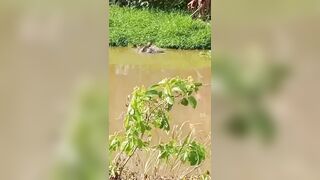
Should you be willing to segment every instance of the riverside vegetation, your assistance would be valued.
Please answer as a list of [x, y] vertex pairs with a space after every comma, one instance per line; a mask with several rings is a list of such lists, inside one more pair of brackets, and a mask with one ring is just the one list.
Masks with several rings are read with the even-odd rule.
[[[185, 129], [185, 123], [180, 126], [172, 126], [170, 121], [169, 114], [175, 104], [179, 104], [196, 108], [197, 102], [193, 94], [197, 93], [202, 84], [196, 82], [190, 77], [183, 79], [175, 76], [175, 78], [165, 79], [149, 87], [136, 87], [129, 97], [129, 101], [127, 105], [127, 111], [124, 117], [124, 128], [123, 132], [117, 132], [109, 137], [109, 151], [114, 155], [114, 159], [110, 162], [109, 171], [110, 180], [133, 179], [166, 179], [170, 180], [185, 179], [198, 179], [209, 180], [210, 176], [209, 171], [203, 172], [200, 169], [208, 154], [206, 144], [197, 140], [192, 129], [188, 134], [183, 134], [181, 129]], [[158, 142], [155, 142], [154, 131], [163, 131], [168, 137]], [[142, 156], [147, 158], [143, 160]]]
[[110, 40], [109, 45], [113, 47], [118, 46], [143, 45], [152, 42], [159, 47], [163, 48], [184, 49], [211, 49], [211, 27], [210, 23], [197, 19], [192, 19], [186, 11], [179, 10], [165, 11], [157, 9], [149, 9], [126, 7], [120, 7], [116, 5], [111, 5], [109, 9], [109, 38]]

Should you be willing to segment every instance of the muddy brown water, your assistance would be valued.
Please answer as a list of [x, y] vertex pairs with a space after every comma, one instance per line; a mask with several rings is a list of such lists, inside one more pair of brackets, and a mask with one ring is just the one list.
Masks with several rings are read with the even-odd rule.
[[[180, 125], [187, 121], [189, 123], [183, 129], [183, 133], [189, 133], [191, 128], [194, 130], [196, 137], [204, 142], [211, 132], [211, 93], [210, 89], [211, 75], [211, 63], [210, 58], [203, 56], [201, 51], [171, 50], [166, 50], [166, 52], [161, 54], [138, 54], [134, 48], [109, 48], [109, 82], [110, 86], [109, 91], [109, 134], [112, 134], [123, 129], [123, 116], [126, 109], [125, 104], [127, 100], [127, 97], [132, 91], [135, 86], [148, 86], [158, 82], [164, 78], [168, 78], [177, 76], [185, 78], [184, 77], [192, 76], [195, 80], [204, 84], [196, 96], [198, 103], [197, 108], [195, 109], [178, 105], [175, 106], [170, 114], [170, 120], [173, 125]], [[210, 156], [204, 165], [204, 168], [210, 169]], [[156, 133], [155, 136], [156, 141], [164, 138], [162, 134]]]

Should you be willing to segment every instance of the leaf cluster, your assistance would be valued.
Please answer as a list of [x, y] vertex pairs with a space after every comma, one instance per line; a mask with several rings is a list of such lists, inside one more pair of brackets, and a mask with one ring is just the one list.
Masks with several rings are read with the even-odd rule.
[[252, 64], [244, 61], [238, 61], [238, 59], [230, 58], [225, 58], [217, 57], [213, 63], [213, 75], [216, 81], [212, 84], [220, 84], [220, 88], [224, 92], [223, 96], [227, 99], [226, 102], [230, 101], [231, 102], [228, 109], [231, 109], [226, 122], [226, 128], [229, 133], [235, 137], [246, 137], [249, 135], [255, 135], [261, 138], [265, 142], [272, 142], [275, 136], [276, 130], [276, 125], [272, 116], [265, 102], [266, 98], [279, 89], [279, 88], [287, 77], [288, 71], [287, 67], [282, 64], [268, 63], [261, 65], [257, 65], [253, 68], [259, 69], [259, 71], [252, 71]]
[[193, 140], [189, 140], [189, 136], [181, 145], [179, 141], [172, 140], [167, 143], [158, 145], [159, 153], [158, 159], [163, 159], [167, 161], [171, 158], [174, 158], [179, 159], [183, 162], [187, 162], [192, 166], [198, 165], [202, 163], [205, 159], [206, 155], [205, 146]]

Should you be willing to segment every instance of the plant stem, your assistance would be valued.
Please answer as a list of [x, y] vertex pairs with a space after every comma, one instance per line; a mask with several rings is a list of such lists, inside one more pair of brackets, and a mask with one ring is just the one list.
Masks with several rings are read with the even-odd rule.
[[196, 166], [184, 175], [180, 177], [182, 178], [181, 179], [185, 177], [189, 174], [193, 172], [195, 170], [201, 166], [199, 165]]

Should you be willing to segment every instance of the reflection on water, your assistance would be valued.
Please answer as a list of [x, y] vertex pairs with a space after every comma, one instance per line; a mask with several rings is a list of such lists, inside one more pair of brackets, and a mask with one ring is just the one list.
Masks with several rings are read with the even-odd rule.
[[120, 75], [128, 75], [128, 72], [131, 65], [118, 65], [115, 70], [115, 74]]
[[[198, 101], [198, 105], [196, 109], [177, 105], [173, 109], [170, 115], [172, 124], [180, 125], [187, 121], [194, 129], [199, 140], [206, 140], [211, 131], [211, 90], [210, 86], [211, 78], [211, 62], [209, 57], [200, 57], [200, 51], [168, 51], [164, 54], [146, 55], [136, 53], [134, 49], [128, 48], [110, 48], [110, 57], [111, 63], [109, 67], [109, 92], [110, 96], [109, 101], [109, 133], [112, 134], [123, 129], [123, 114], [126, 110], [127, 97], [132, 91], [135, 86], [148, 86], [158, 82], [164, 78], [177, 76], [184, 77], [192, 76], [195, 80], [203, 83], [205, 85], [200, 90], [196, 96]], [[208, 159], [204, 167], [210, 169], [210, 159]], [[160, 134], [155, 134], [156, 141], [164, 137]], [[189, 132], [191, 128], [184, 128], [185, 133]]]

